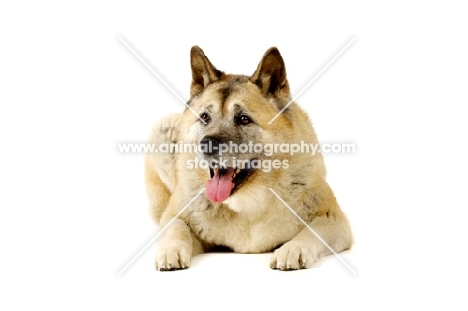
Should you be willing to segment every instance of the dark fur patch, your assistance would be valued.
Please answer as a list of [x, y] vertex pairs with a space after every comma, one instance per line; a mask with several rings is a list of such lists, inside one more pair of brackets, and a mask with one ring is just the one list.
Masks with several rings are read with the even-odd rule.
[[223, 87], [221, 87], [219, 91], [220, 95], [220, 102], [222, 111], [224, 110], [225, 104], [230, 95], [233, 93], [236, 86], [247, 83], [249, 81], [248, 77], [240, 75], [230, 75], [221, 81], [225, 82]]

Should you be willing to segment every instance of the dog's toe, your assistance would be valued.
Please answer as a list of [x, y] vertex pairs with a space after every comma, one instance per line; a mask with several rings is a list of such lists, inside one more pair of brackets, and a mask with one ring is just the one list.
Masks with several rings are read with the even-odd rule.
[[171, 271], [181, 269], [187, 269], [190, 265], [190, 256], [186, 250], [180, 249], [176, 247], [170, 247], [172, 248], [167, 248], [159, 250], [156, 257], [156, 269], [160, 271]]
[[270, 261], [270, 268], [284, 271], [291, 270], [296, 270], [305, 268], [309, 268], [313, 262], [315, 257], [313, 252], [311, 248], [306, 245], [302, 245], [294, 241], [290, 241], [279, 248], [280, 249], [275, 250]]

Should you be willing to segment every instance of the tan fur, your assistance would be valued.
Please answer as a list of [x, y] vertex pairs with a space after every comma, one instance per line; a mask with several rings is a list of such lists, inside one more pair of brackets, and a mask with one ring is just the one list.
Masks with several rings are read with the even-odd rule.
[[[271, 268], [283, 270], [307, 268], [321, 256], [331, 253], [268, 188], [274, 189], [337, 253], [352, 246], [352, 235], [348, 222], [325, 179], [326, 172], [321, 153], [313, 155], [306, 153], [292, 155], [280, 153], [271, 158], [289, 161], [289, 168], [265, 172], [258, 170], [232, 195], [222, 203], [212, 203], [203, 192], [167, 229], [159, 239], [155, 266], [160, 270], [170, 270], [189, 267], [191, 257], [216, 245], [226, 246], [239, 253], [260, 253], [275, 250], [270, 263]], [[226, 135], [228, 139], [242, 135], [251, 135], [259, 144], [276, 143], [318, 143], [317, 138], [307, 115], [295, 102], [270, 125], [268, 123], [290, 99], [289, 87], [282, 59], [276, 47], [268, 50], [252, 76], [229, 75], [216, 69], [211, 63], [200, 48], [194, 47], [191, 52], [192, 80], [190, 107], [199, 114], [208, 108], [214, 119], [210, 125], [203, 125], [190, 110], [164, 117], [155, 126], [150, 136], [149, 142], [157, 145], [174, 142], [199, 143], [203, 135]], [[195, 158], [193, 153], [153, 153], [146, 156], [145, 165], [146, 171], [145, 175], [151, 213], [156, 222], [164, 226], [203, 188], [210, 175], [208, 169], [187, 169], [187, 161]], [[244, 109], [255, 118], [255, 124], [247, 129], [231, 124], [235, 109]]]

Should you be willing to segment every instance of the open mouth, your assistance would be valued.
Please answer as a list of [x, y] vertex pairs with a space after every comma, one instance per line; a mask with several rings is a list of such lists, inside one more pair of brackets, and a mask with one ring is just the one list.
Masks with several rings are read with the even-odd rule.
[[[247, 180], [250, 177], [254, 170], [251, 165], [247, 165], [245, 168], [223, 167], [216, 164], [214, 166], [209, 168], [210, 172], [210, 179], [206, 183], [206, 193], [208, 198], [213, 202], [222, 202], [238, 190]], [[253, 160], [249, 162], [251, 164]]]

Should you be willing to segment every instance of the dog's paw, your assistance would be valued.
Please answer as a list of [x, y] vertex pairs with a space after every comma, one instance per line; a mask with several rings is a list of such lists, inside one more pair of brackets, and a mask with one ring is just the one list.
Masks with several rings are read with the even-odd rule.
[[169, 271], [189, 268], [191, 260], [191, 255], [189, 250], [183, 247], [167, 247], [162, 249], [158, 250], [156, 257], [156, 269], [160, 271]]
[[290, 241], [274, 251], [270, 261], [270, 268], [284, 271], [287, 270], [295, 270], [309, 268], [316, 259], [317, 257], [316, 253], [313, 246], [300, 242]]

